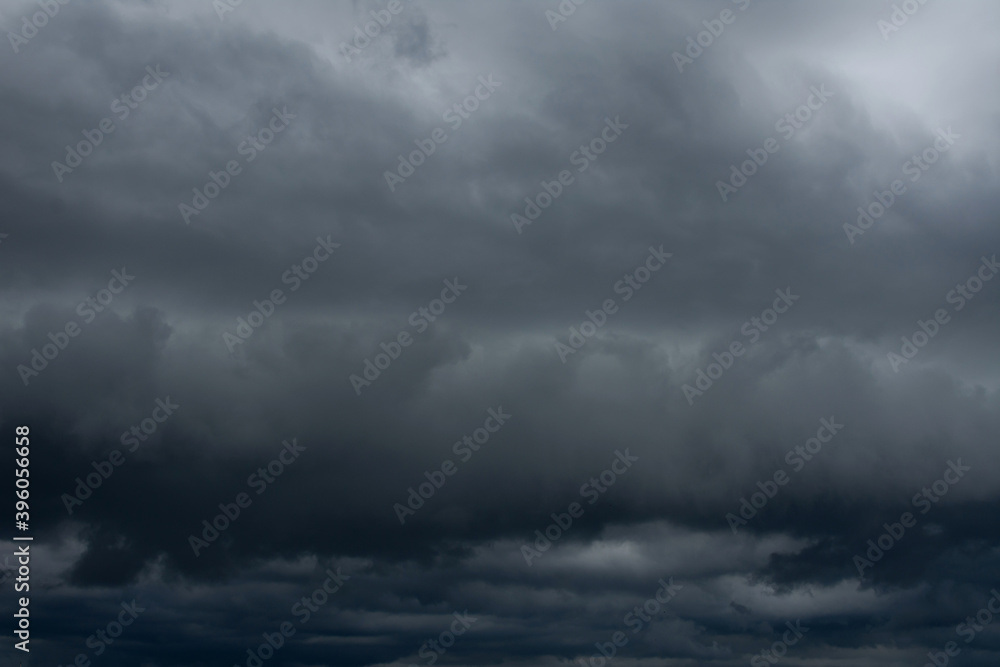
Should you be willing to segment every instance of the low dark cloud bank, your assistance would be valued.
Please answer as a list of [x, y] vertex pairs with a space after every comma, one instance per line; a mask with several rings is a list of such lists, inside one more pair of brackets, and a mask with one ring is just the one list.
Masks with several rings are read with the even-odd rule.
[[3, 580], [10, 629], [1, 664], [142, 666], [603, 664], [688, 667], [781, 664], [851, 667], [996, 664], [1000, 654], [1000, 517], [998, 308], [1000, 100], [996, 91], [998, 6], [986, 0], [806, 3], [754, 0], [695, 2], [325, 2], [11, 1], [2, 10], [0, 222], [0, 423], [10, 438], [19, 424], [31, 426], [31, 654], [13, 648], [14, 580]]

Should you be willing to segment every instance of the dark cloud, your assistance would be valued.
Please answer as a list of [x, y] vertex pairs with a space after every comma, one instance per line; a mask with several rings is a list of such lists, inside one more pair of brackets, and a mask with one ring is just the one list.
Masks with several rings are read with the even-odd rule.
[[[70, 664], [79, 652], [107, 665], [239, 665], [286, 621], [296, 630], [269, 661], [290, 665], [471, 664], [553, 665], [590, 658], [622, 631], [618, 664], [743, 664], [782, 641], [791, 622], [810, 628], [784, 659], [859, 666], [917, 663], [955, 640], [967, 666], [996, 664], [992, 625], [966, 645], [959, 625], [986, 605], [997, 583], [998, 363], [994, 352], [1000, 283], [985, 279], [1000, 248], [996, 179], [995, 6], [977, 1], [922, 5], [892, 32], [892, 2], [803, 5], [767, 0], [700, 3], [404, 3], [396, 14], [383, 2], [214, 4], [112, 1], [64, 4], [0, 66], [0, 187], [7, 213], [0, 229], [0, 383], [2, 428], [31, 425], [33, 648], [47, 664]], [[134, 599], [146, 609], [100, 657], [87, 641]], [[5, 29], [19, 35], [40, 5], [20, 2], [2, 10]], [[669, 578], [684, 587], [668, 604], [646, 604]], [[893, 361], [920, 332], [934, 332], [902, 366]], [[319, 595], [332, 572], [347, 576], [335, 593]], [[885, 211], [852, 232], [862, 209]], [[135, 277], [112, 292], [112, 271]], [[153, 418], [164, 400], [179, 406], [163, 419]], [[455, 613], [476, 619], [459, 634]], [[828, 439], [821, 420], [844, 425]]]

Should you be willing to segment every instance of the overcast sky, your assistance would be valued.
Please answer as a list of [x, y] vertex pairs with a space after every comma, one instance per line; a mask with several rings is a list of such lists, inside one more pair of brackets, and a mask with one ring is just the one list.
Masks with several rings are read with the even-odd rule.
[[[31, 427], [31, 655], [14, 650], [10, 624], [0, 664], [107, 666], [603, 665], [602, 648], [618, 667], [921, 666], [935, 657], [966, 667], [995, 666], [1000, 658], [1000, 542], [1000, 358], [996, 351], [999, 294], [1000, 4], [986, 0], [788, 2], [775, 0], [458, 2], [450, 0], [335, 1], [15, 0], [2, 4], [0, 60], [0, 431]], [[17, 600], [10, 576], [2, 584], [8, 620]]]

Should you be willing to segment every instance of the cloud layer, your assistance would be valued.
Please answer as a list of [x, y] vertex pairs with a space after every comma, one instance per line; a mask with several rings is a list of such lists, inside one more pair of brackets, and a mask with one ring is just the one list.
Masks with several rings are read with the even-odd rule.
[[[4, 8], [9, 47], [0, 70], [0, 189], [8, 211], [0, 228], [0, 384], [3, 430], [31, 426], [34, 650], [45, 664], [70, 664], [79, 653], [102, 665], [203, 665], [267, 663], [293, 665], [561, 664], [610, 653], [620, 665], [740, 665], [755, 660], [863, 667], [922, 664], [954, 640], [965, 666], [995, 665], [1000, 645], [982, 610], [997, 586], [1000, 485], [997, 329], [999, 100], [995, 89], [997, 6], [985, 1], [796, 4], [767, 0], [674, 3], [546, 2], [118, 2], [54, 3]], [[91, 639], [134, 600], [144, 610], [113, 644]], [[678, 587], [668, 602], [656, 601], [664, 582]]]

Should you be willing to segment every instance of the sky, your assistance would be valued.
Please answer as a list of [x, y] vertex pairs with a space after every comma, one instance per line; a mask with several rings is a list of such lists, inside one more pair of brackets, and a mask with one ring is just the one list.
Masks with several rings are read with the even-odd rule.
[[[0, 574], [5, 624], [0, 665], [184, 667], [491, 665], [530, 667], [996, 666], [1000, 653], [1000, 359], [995, 351], [1000, 299], [1000, 93], [1000, 5], [984, 0], [507, 1], [11, 0], [0, 7], [0, 198], [0, 433], [31, 440], [3, 463], [8, 478], [30, 474], [23, 529], [12, 517]], [[30, 611], [30, 644], [15, 636], [18, 609]], [[30, 548], [30, 578], [17, 582], [17, 550]]]

